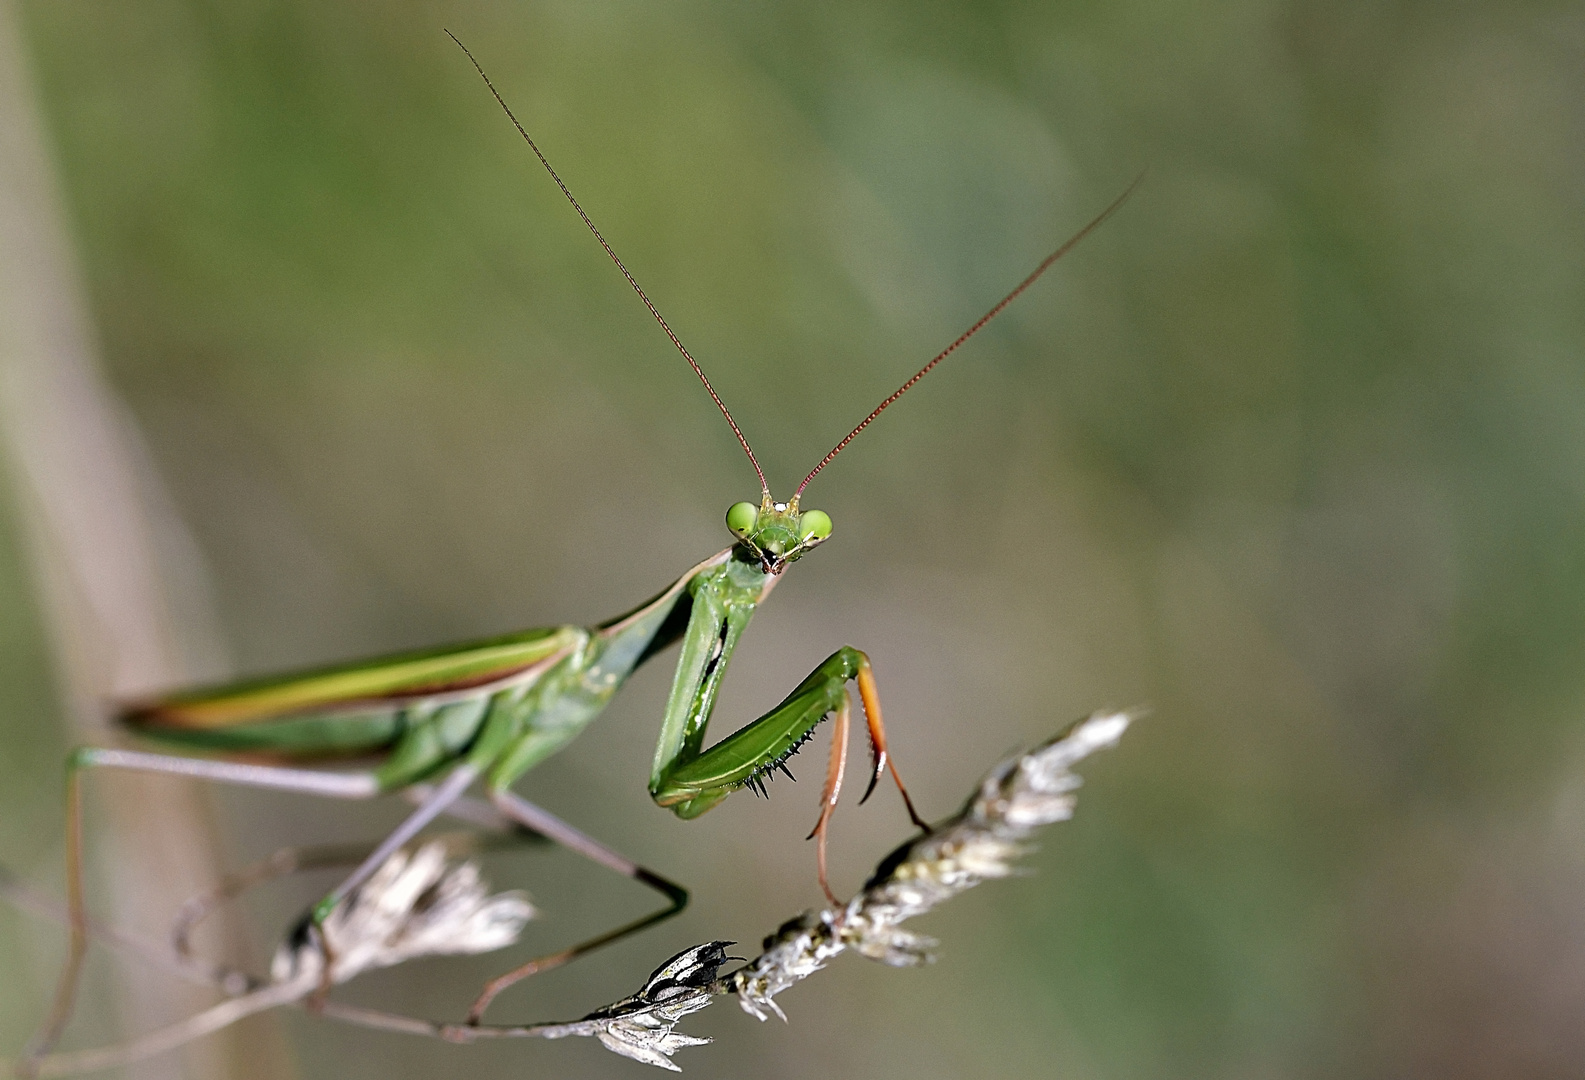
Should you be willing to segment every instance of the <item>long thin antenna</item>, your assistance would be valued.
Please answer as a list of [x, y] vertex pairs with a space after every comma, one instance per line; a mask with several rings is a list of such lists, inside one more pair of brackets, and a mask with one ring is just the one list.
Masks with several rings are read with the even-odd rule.
[[589, 217], [512, 111], [472, 53], [453, 33], [444, 31], [466, 55], [514, 126], [607, 254], [617, 267], [671, 341], [687, 361], [732, 429], [752, 464], [761, 482], [762, 490], [768, 494], [768, 486], [764, 473], [747, 440], [700, 366], [689, 352]]
[[794, 504], [814, 477], [885, 410], [923, 378], [944, 359], [971, 338], [1083, 239], [1098, 227], [1127, 201], [1144, 177], [1142, 172], [1106, 209], [1048, 256], [1014, 289], [875, 408], [817, 464], [799, 486], [794, 495]]

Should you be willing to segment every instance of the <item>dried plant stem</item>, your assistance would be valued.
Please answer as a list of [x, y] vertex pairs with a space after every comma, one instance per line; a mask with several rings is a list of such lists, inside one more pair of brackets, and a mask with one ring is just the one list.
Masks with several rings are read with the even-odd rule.
[[[927, 963], [935, 941], [900, 928], [902, 923], [987, 880], [1009, 876], [1035, 830], [1071, 816], [1080, 779], [1071, 767], [1096, 751], [1114, 745], [1132, 720], [1128, 713], [1098, 713], [1032, 750], [999, 762], [959, 813], [896, 849], [881, 861], [860, 894], [843, 904], [793, 917], [765, 939], [761, 955], [723, 976], [729, 941], [710, 941], [682, 951], [657, 969], [636, 994], [574, 1021], [519, 1026], [438, 1022], [323, 1000], [312, 1008], [327, 1018], [379, 1030], [467, 1043], [504, 1038], [596, 1037], [611, 1051], [675, 1072], [674, 1052], [710, 1041], [675, 1032], [681, 1019], [729, 993], [758, 1020], [786, 1016], [773, 999], [850, 949], [895, 967]], [[418, 955], [485, 951], [512, 940], [531, 911], [516, 893], [489, 897], [471, 862], [453, 866], [440, 842], [413, 852], [400, 852], [326, 924], [341, 968], [332, 967], [338, 984], [371, 967], [388, 966]], [[272, 982], [139, 1039], [95, 1050], [51, 1055], [41, 1063], [41, 1075], [61, 1075], [119, 1065], [173, 1048], [257, 1012], [281, 1005], [302, 1006], [319, 985], [323, 956], [314, 940], [293, 939], [276, 954]], [[183, 928], [247, 885], [332, 857], [327, 851], [275, 857], [230, 877], [221, 887], [190, 902]], [[182, 957], [174, 966], [184, 977], [224, 986], [226, 974]], [[1, 893], [60, 918], [61, 911], [0, 878]], [[117, 945], [146, 955], [155, 946], [99, 927], [94, 931]]]
[[1029, 752], [1003, 760], [987, 776], [959, 813], [884, 857], [860, 894], [844, 905], [796, 916], [765, 939], [762, 954], [723, 977], [718, 974], [728, 961], [725, 941], [706, 942], [676, 955], [654, 973], [637, 994], [575, 1021], [521, 1026], [455, 1025], [368, 1011], [342, 1013], [337, 1018], [366, 1026], [463, 1042], [499, 1038], [596, 1037], [612, 1051], [661, 1068], [678, 1070], [670, 1059], [677, 1050], [709, 1041], [675, 1033], [681, 1018], [710, 1005], [716, 996], [735, 993], [743, 1009], [763, 1021], [773, 1015], [787, 1019], [773, 998], [849, 949], [896, 967], [928, 963], [934, 940], [901, 929], [900, 924], [987, 880], [1014, 874], [1013, 862], [1028, 851], [1027, 840], [1039, 828], [1071, 816], [1080, 779], [1071, 768], [1092, 753], [1115, 745], [1133, 718], [1129, 713], [1097, 713]]
[[300, 980], [295, 982], [269, 985], [242, 996], [223, 1001], [184, 1020], [126, 1042], [102, 1048], [53, 1054], [41, 1060], [38, 1069], [39, 1076], [64, 1076], [124, 1066], [156, 1056], [218, 1031], [248, 1016], [298, 1001], [316, 988], [315, 980]]

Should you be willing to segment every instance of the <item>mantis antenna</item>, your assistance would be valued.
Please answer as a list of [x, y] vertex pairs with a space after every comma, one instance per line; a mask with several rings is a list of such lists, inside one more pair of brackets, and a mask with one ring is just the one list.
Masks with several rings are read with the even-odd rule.
[[1020, 283], [979, 319], [876, 407], [818, 463], [798, 487], [792, 501], [794, 505], [812, 479], [884, 411], [928, 374], [944, 359], [971, 338], [1083, 239], [1105, 221], [1127, 201], [1144, 177], [1142, 172], [1108, 207], [1048, 256]]
[[466, 55], [514, 126], [560, 190], [666, 334], [694, 371], [730, 426], [758, 475], [765, 495], [769, 497], [768, 483], [749, 443], [704, 372], [592, 221], [505, 101], [472, 53], [453, 33], [444, 31]]
[[[446, 29], [445, 33], [464, 53], [504, 112], [584, 223], [674, 345], [688, 363], [728, 423], [754, 468], [767, 499], [769, 495], [768, 481], [748, 441], [699, 364], [687, 349], [590, 218], [513, 112], [472, 53], [453, 33]], [[808, 483], [882, 413], [999, 314], [1068, 252], [1118, 210], [1127, 201], [1144, 177], [1142, 172], [1109, 206], [1048, 256], [1022, 281], [979, 319], [878, 405], [817, 464], [798, 486], [792, 500], [794, 507]]]

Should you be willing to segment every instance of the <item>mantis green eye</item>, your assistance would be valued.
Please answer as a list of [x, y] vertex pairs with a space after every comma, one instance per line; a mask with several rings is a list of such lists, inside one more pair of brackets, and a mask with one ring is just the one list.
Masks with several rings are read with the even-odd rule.
[[798, 530], [800, 542], [822, 541], [830, 536], [832, 529], [832, 522], [828, 515], [818, 510], [811, 510], [801, 513]]
[[741, 539], [751, 532], [757, 522], [758, 514], [758, 507], [749, 502], [739, 502], [732, 505], [729, 509], [726, 516], [726, 522], [730, 531]]

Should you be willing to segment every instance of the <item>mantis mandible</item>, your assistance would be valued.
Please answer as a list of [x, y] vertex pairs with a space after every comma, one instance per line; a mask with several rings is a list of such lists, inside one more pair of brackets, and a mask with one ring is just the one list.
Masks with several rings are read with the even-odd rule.
[[[678, 913], [687, 903], [687, 892], [513, 793], [514, 781], [564, 747], [597, 717], [637, 667], [674, 643], [682, 644], [647, 785], [655, 802], [685, 819], [695, 818], [743, 787], [759, 790], [827, 717], [835, 721], [826, 779], [815, 828], [817, 877], [828, 898], [837, 903], [826, 879], [827, 828], [843, 782], [851, 711], [850, 682], [858, 687], [873, 753], [865, 800], [888, 770], [915, 825], [928, 831], [891, 760], [874, 675], [866, 653], [844, 645], [819, 665], [780, 704], [706, 750], [703, 745], [719, 688], [742, 633], [788, 567], [831, 538], [832, 519], [799, 503], [810, 482], [881, 414], [977, 332], [1122, 205], [1139, 181], [1036, 266], [1016, 287], [876, 407], [825, 455], [786, 501], [775, 500], [751, 446], [701, 368], [572, 194], [467, 48], [457, 41], [521, 137], [703, 385], [735, 435], [760, 480], [759, 500], [735, 503], [725, 514], [732, 544], [698, 563], [653, 598], [625, 614], [590, 627], [564, 625], [312, 671], [186, 691], [128, 705], [118, 718], [131, 733], [211, 757], [185, 756], [115, 748], [79, 747], [67, 761], [67, 887], [71, 926], [70, 945], [50, 1014], [25, 1053], [24, 1076], [54, 1046], [71, 1013], [88, 936], [82, 877], [81, 776], [91, 768], [127, 769], [343, 799], [405, 793], [418, 807], [343, 881], [313, 907], [306, 924], [309, 933], [399, 847], [443, 813], [516, 823], [654, 889], [666, 898], [666, 908], [549, 956], [538, 958], [488, 983], [469, 1013], [474, 1024], [504, 987]], [[383, 755], [365, 771], [335, 771], [261, 764], [237, 758], [263, 754], [310, 763], [352, 753]], [[481, 781], [490, 805], [468, 800], [464, 792]]]

